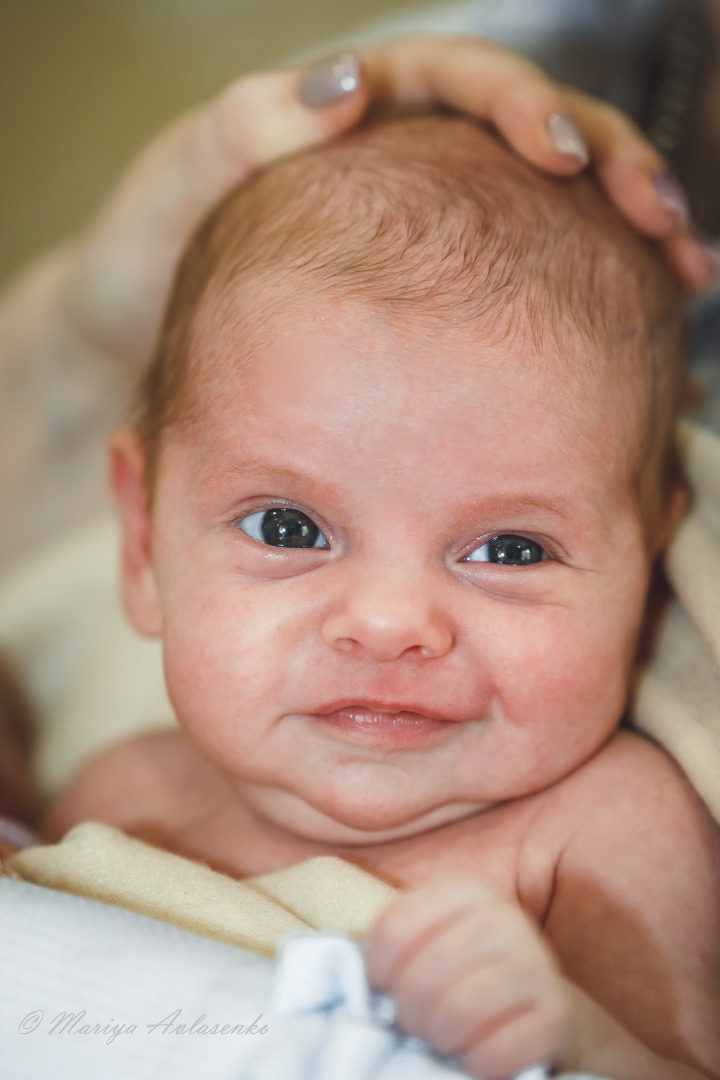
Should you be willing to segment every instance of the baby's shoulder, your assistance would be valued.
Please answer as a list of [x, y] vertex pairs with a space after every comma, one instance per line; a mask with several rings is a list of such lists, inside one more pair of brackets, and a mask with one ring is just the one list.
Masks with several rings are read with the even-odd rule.
[[628, 730], [621, 730], [591, 759], [553, 789], [548, 800], [546, 826], [556, 832], [556, 850], [566, 860], [585, 862], [590, 858], [597, 866], [604, 862], [616, 867], [623, 862], [637, 867], [636, 856], [642, 855], [642, 865], [650, 869], [657, 857], [658, 864], [669, 856], [689, 866], [720, 854], [720, 834], [707, 809], [676, 762], [661, 748], [646, 738]]
[[659, 746], [646, 737], [628, 729], [620, 729], [596, 754], [568, 777], [557, 789], [558, 801], [563, 804], [566, 800], [585, 807], [589, 820], [594, 817], [593, 810], [603, 816], [618, 814], [624, 816], [635, 807], [644, 816], [659, 813], [661, 817], [669, 816], [678, 803], [698, 804], [699, 799], [679, 765]]

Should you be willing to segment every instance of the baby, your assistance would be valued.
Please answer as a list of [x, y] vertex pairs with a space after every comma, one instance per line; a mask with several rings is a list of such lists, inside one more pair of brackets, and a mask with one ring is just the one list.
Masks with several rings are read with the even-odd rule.
[[377, 924], [366, 949], [369, 978], [396, 997], [400, 1025], [461, 1058], [471, 1075], [501, 1080], [539, 1061], [622, 1080], [720, 1078], [720, 843], [715, 827], [677, 767], [652, 743], [620, 727], [633, 663], [652, 633], [648, 599], [653, 570], [686, 500], [671, 447], [684, 341], [678, 298], [661, 259], [618, 218], [589, 180], [557, 181], [540, 176], [477, 126], [460, 118], [418, 117], [371, 128], [277, 165], [228, 197], [196, 236], [181, 268], [157, 356], [145, 379], [139, 423], [112, 441], [111, 476], [123, 523], [123, 599], [138, 631], [162, 638], [167, 686], [183, 731], [138, 738], [92, 762], [55, 808], [49, 826], [56, 836], [80, 819], [101, 819], [239, 877], [269, 872], [324, 852], [345, 856], [406, 890]]

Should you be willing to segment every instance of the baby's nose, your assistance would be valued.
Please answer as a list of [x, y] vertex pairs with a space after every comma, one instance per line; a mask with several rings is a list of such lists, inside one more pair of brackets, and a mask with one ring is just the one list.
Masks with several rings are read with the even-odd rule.
[[323, 624], [322, 635], [325, 642], [337, 650], [381, 662], [390, 662], [407, 655], [414, 655], [424, 658], [438, 658], [450, 652], [454, 644], [454, 636], [448, 621], [433, 602], [427, 583], [414, 588], [408, 585], [385, 580], [357, 582], [327, 616]]

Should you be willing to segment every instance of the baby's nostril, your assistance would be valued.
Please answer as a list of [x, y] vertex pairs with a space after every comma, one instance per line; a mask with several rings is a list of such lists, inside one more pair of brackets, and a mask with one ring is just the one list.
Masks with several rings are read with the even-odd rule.
[[355, 645], [355, 643], [352, 638], [347, 637], [343, 637], [336, 640], [335, 645], [339, 650], [347, 653], [352, 652]]

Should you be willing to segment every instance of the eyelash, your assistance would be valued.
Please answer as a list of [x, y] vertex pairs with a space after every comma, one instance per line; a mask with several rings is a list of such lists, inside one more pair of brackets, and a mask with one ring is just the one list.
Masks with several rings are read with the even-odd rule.
[[[503, 559], [477, 558], [472, 557], [494, 543], [502, 541], [511, 542], [519, 542], [520, 545], [524, 545], [526, 550], [530, 547], [538, 548], [541, 554], [540, 558], [532, 561], [528, 560], [524, 566], [536, 566], [543, 562], [554, 561], [556, 557], [549, 549], [549, 542], [542, 538], [532, 536], [522, 532], [498, 531], [490, 536], [481, 543], [475, 542], [475, 544], [461, 560], [465, 563], [482, 563], [493, 566], [504, 566]], [[505, 565], [514, 567], [523, 566], [523, 563], [509, 563]]]
[[[278, 550], [328, 550], [331, 545], [326, 533], [330, 530], [323, 531], [312, 516], [304, 510], [285, 502], [279, 502], [273, 506], [265, 505], [234, 519], [233, 525], [257, 543]], [[523, 533], [497, 531], [481, 543], [476, 543], [460, 561], [464, 563], [481, 563], [489, 566], [510, 568], [514, 569], [539, 565], [540, 563], [554, 560], [556, 556], [548, 549], [549, 545], [545, 538], [533, 537]], [[291, 529], [287, 535], [290, 542], [274, 544], [259, 534], [264, 531], [265, 515], [277, 512], [276, 520], [272, 524], [281, 536], [292, 520], [285, 522], [280, 515], [285, 510], [305, 518], [316, 533], [311, 543], [292, 543], [293, 537], [297, 538], [297, 530]], [[541, 559], [533, 560], [529, 559], [525, 564], [521, 562], [506, 562], [501, 558], [475, 558], [471, 557], [492, 544], [503, 540], [525, 543], [527, 550], [531, 545], [541, 551]], [[305, 529], [300, 538], [304, 540], [312, 537], [312, 532], [308, 532], [306, 526], [300, 525], [301, 530]], [[256, 519], [251, 528], [242, 527], [254, 518]]]
[[[315, 517], [309, 514], [304, 510], [287, 502], [280, 502], [275, 505], [260, 507], [234, 519], [233, 525], [259, 544], [278, 550], [326, 550], [331, 546], [325, 531], [317, 524]], [[307, 519], [317, 532], [317, 536], [313, 544], [303, 545], [290, 543], [286, 544], [272, 544], [258, 535], [264, 524], [263, 520], [267, 514], [271, 514], [274, 510], [279, 514], [284, 511], [290, 511]], [[242, 527], [253, 518], [257, 519], [251, 530]], [[282, 531], [282, 519], [278, 518], [275, 523], [278, 530]], [[325, 541], [318, 545], [319, 538]]]

